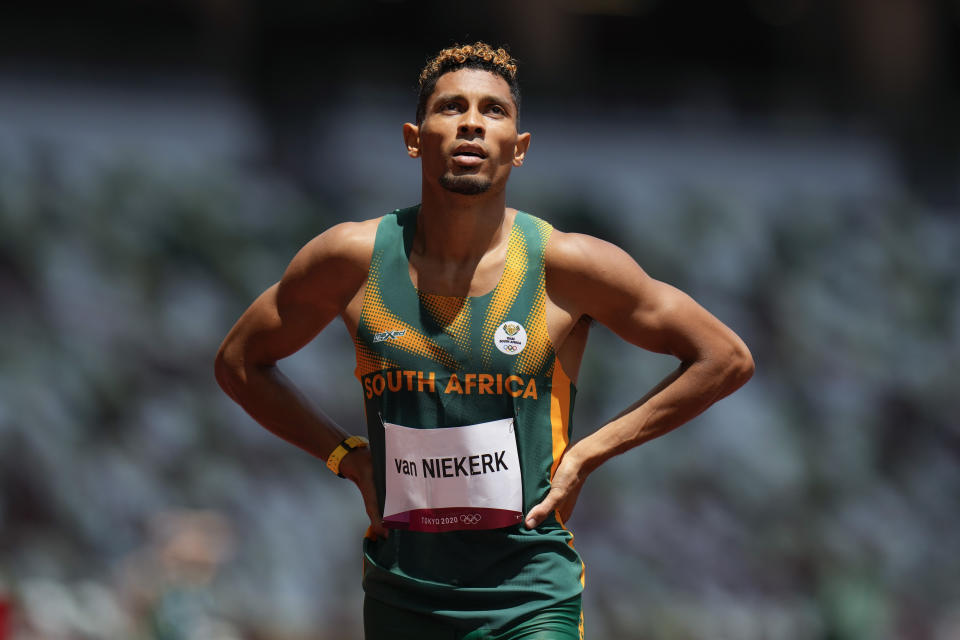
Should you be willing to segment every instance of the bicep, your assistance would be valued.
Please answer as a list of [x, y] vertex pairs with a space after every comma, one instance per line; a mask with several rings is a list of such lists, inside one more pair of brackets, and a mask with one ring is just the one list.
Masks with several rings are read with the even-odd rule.
[[365, 273], [354, 252], [343, 250], [343, 233], [323, 233], [306, 245], [292, 260], [281, 280], [264, 291], [241, 316], [228, 335], [222, 348], [225, 356], [235, 364], [268, 365], [294, 353], [305, 345], [342, 312], [362, 283]]
[[673, 355], [684, 361], [695, 360], [721, 343], [737, 339], [729, 329], [688, 295], [673, 286], [650, 277], [626, 252], [612, 244], [593, 238], [581, 236], [568, 239], [562, 267], [562, 276], [554, 278], [565, 289], [564, 295], [580, 314], [589, 316], [609, 328], [625, 340], [646, 350]]
[[625, 283], [619, 294], [620, 303], [611, 306], [616, 310], [612, 314], [610, 306], [601, 301], [597, 304], [604, 316], [596, 318], [627, 341], [651, 351], [673, 355], [684, 361], [695, 360], [719, 340], [728, 340], [729, 329], [686, 293], [666, 283], [653, 279], [644, 273], [630, 283]]
[[336, 315], [336, 309], [326, 309], [294, 300], [284, 300], [283, 281], [275, 284], [262, 293], [243, 314], [231, 330], [224, 343], [225, 354], [232, 362], [258, 365], [271, 364], [294, 353], [305, 345], [323, 329]]

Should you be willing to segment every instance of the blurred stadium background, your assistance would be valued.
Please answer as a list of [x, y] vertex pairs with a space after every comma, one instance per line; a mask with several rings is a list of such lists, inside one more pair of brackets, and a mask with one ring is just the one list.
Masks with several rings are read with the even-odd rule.
[[[222, 336], [254, 296], [277, 279], [297, 248], [335, 221], [365, 219], [418, 200], [418, 165], [404, 156], [399, 125], [413, 116], [417, 73], [428, 56], [456, 40], [507, 43], [521, 62], [522, 126], [534, 133], [528, 163], [513, 176], [509, 201], [566, 229], [590, 232], [626, 247], [652, 275], [685, 289], [746, 338], [758, 363], [749, 385], [688, 426], [610, 463], [590, 478], [571, 523], [587, 566], [587, 637], [621, 639], [960, 639], [960, 434], [957, 375], [960, 341], [960, 2], [925, 0], [727, 0], [575, 0], [508, 2], [161, 0], [38, 1], [0, 8], [0, 624], [0, 639], [348, 639], [361, 637], [360, 540], [365, 524], [357, 493], [313, 459], [259, 428], [215, 387], [211, 360]], [[575, 433], [585, 435], [672, 369], [669, 359], [631, 351], [598, 327], [581, 374]], [[351, 343], [338, 324], [283, 365], [347, 429], [362, 430]]]

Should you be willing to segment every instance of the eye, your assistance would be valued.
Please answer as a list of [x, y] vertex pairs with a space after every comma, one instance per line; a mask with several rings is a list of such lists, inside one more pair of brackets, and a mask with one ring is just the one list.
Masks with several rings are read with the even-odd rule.
[[497, 104], [492, 104], [487, 110], [492, 113], [497, 115], [504, 116], [507, 114], [505, 109], [501, 105]]
[[459, 112], [461, 106], [455, 101], [449, 101], [441, 104], [441, 111], [446, 112]]

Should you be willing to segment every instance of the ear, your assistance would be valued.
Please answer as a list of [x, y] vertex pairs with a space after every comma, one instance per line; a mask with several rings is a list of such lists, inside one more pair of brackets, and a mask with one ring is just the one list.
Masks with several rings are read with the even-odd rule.
[[405, 123], [403, 126], [403, 136], [407, 150], [408, 155], [412, 158], [416, 158], [419, 157], [420, 151], [419, 127], [411, 123]]
[[527, 132], [518, 135], [517, 141], [515, 147], [514, 157], [512, 162], [513, 166], [518, 167], [522, 166], [526, 153], [529, 148], [531, 138], [531, 134]]

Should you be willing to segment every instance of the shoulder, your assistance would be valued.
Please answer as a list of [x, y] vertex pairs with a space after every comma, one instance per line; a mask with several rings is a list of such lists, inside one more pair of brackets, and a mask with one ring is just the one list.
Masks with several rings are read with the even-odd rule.
[[309, 241], [294, 257], [287, 268], [280, 283], [280, 297], [304, 298], [347, 299], [353, 295], [366, 279], [376, 238], [377, 229], [382, 217], [358, 222], [347, 222], [334, 225]]
[[357, 265], [368, 264], [375, 242], [378, 225], [383, 218], [380, 217], [359, 222], [344, 222], [331, 227], [315, 237], [304, 246], [294, 259], [294, 263], [303, 262], [303, 267], [309, 267], [319, 263], [334, 261]]
[[614, 244], [586, 234], [564, 232], [554, 229], [549, 238], [545, 254], [545, 263], [548, 270], [562, 276], [587, 279], [616, 279], [620, 270], [631, 272], [642, 271], [633, 258], [625, 251]]
[[626, 251], [614, 244], [589, 235], [554, 231], [549, 238], [545, 253], [545, 272], [548, 296], [575, 316], [587, 315], [608, 324], [620, 315], [631, 313], [640, 305], [647, 304], [656, 298], [656, 283]]

